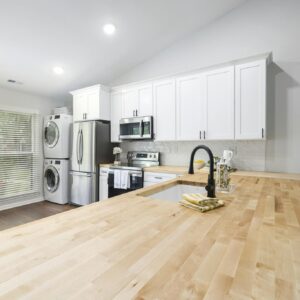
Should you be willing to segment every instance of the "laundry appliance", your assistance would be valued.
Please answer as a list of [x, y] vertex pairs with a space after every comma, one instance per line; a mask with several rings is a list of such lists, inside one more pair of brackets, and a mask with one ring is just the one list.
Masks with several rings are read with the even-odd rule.
[[71, 132], [72, 116], [65, 114], [60, 114], [56, 115], [50, 115], [45, 117], [44, 122], [44, 154], [45, 158], [66, 159], [70, 158], [70, 150]]

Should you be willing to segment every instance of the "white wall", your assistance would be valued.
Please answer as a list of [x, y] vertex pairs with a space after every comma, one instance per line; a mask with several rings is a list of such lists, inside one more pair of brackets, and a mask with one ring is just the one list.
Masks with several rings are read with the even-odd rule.
[[[17, 91], [1, 87], [0, 88], [0, 109], [4, 107], [5, 108], [10, 108], [8, 107], [16, 108], [22, 112], [22, 109], [38, 111], [42, 118], [44, 116], [52, 113], [52, 109], [57, 106], [61, 106], [65, 104], [61, 101], [54, 101], [51, 99], [43, 97]], [[44, 198], [38, 198], [36, 199], [32, 199], [29, 201], [22, 202], [11, 205], [5, 206], [0, 207], [0, 210], [9, 208], [23, 204], [27, 204], [42, 200]], [[43, 174], [43, 162], [41, 159], [40, 166], [41, 174]], [[40, 181], [41, 181], [41, 191], [43, 187], [43, 176]], [[41, 140], [41, 145], [43, 148], [42, 141], [42, 137]], [[41, 125], [41, 133], [42, 131], [42, 123]]]
[[15, 107], [20, 109], [25, 108], [23, 109], [28, 109], [37, 110], [43, 116], [47, 115], [52, 113], [52, 109], [57, 106], [61, 106], [65, 103], [57, 100], [55, 101], [51, 99], [22, 92], [0, 87], [0, 108], [4, 106], [6, 107], [8, 106]]
[[[271, 51], [273, 52], [274, 63], [270, 66], [268, 73], [268, 97], [267, 120], [268, 140], [266, 144], [265, 151], [260, 159], [265, 159], [266, 170], [273, 171], [293, 172], [300, 173], [300, 162], [298, 153], [300, 148], [300, 41], [299, 37], [300, 19], [300, 0], [251, 0], [205, 28], [178, 42], [111, 83], [113, 85], [142, 80], [204, 67]], [[190, 155], [186, 151], [184, 155]]]

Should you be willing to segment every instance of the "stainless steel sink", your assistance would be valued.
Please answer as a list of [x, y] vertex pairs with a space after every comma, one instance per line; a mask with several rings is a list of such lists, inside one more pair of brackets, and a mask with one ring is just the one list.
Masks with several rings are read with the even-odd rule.
[[177, 184], [170, 186], [166, 186], [166, 188], [162, 190], [158, 191], [154, 191], [153, 193], [149, 193], [144, 197], [149, 197], [147, 198], [162, 200], [176, 203], [180, 201], [182, 198], [182, 194], [189, 193], [198, 193], [206, 195], [207, 193], [204, 186], [184, 184], [177, 183]]

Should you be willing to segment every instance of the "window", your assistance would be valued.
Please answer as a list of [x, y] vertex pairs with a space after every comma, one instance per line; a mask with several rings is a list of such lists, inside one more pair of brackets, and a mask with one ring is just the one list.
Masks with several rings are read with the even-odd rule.
[[41, 197], [42, 193], [42, 175], [41, 171], [42, 167], [42, 158], [40, 134], [40, 116], [35, 113], [26, 113], [2, 110], [0, 108], [0, 205], [7, 205]]

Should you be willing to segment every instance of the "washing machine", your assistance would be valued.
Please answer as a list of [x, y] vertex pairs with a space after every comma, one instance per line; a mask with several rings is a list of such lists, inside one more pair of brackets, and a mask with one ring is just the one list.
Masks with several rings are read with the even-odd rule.
[[64, 204], [68, 203], [68, 193], [69, 189], [68, 180], [69, 164], [69, 160], [51, 159], [44, 159], [44, 190], [45, 200], [60, 204]]
[[45, 158], [51, 158], [66, 159], [70, 157], [70, 144], [71, 132], [72, 116], [65, 114], [59, 114], [57, 115], [50, 115], [45, 117], [44, 122], [44, 154]]

